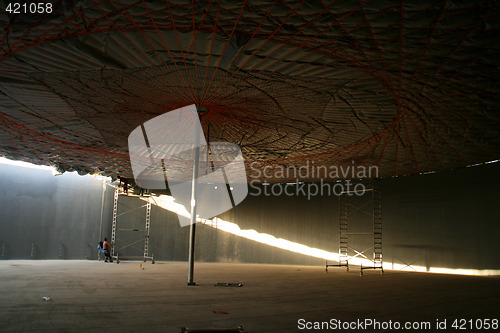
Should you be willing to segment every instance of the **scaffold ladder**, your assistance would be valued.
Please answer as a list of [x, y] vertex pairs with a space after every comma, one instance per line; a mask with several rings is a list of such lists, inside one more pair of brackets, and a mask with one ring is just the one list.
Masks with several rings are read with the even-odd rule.
[[325, 272], [328, 272], [328, 267], [346, 267], [349, 272], [348, 255], [348, 213], [347, 194], [341, 194], [339, 197], [339, 260], [337, 264], [328, 264], [328, 261], [326, 261], [325, 266]]
[[374, 184], [373, 191], [373, 215], [374, 249], [373, 258], [374, 268], [379, 268], [383, 270], [382, 245], [382, 221], [381, 200], [380, 189], [378, 188], [378, 184]]
[[[349, 196], [352, 196], [354, 192], [344, 192], [339, 195], [339, 260], [337, 264], [325, 264], [325, 271], [328, 272], [328, 267], [346, 267], [349, 272], [349, 260], [348, 251], [350, 250], [356, 254], [352, 257], [359, 257], [371, 260], [364, 254], [369, 250], [373, 249], [372, 265], [361, 265], [360, 272], [362, 276], [365, 269], [380, 269], [383, 275], [382, 236], [382, 210], [381, 195], [377, 179], [365, 185], [366, 191], [370, 191], [371, 195], [368, 202], [359, 205], [349, 201]], [[364, 212], [372, 217], [372, 231], [360, 232], [349, 232], [349, 218], [349, 214], [357, 211]], [[349, 240], [349, 236], [356, 237], [373, 237], [373, 245], [368, 248], [361, 251], [350, 247]], [[372, 205], [371, 210], [366, 210], [362, 207], [368, 205], [370, 200]], [[348, 209], [352, 206], [352, 212]]]
[[372, 266], [361, 266], [360, 276], [364, 275], [363, 274], [363, 270], [368, 269], [380, 269], [382, 275], [384, 272], [383, 268], [382, 247], [382, 220], [381, 199], [381, 195], [379, 185], [377, 180], [373, 181], [371, 186], [372, 196], [372, 202], [373, 208], [372, 212], [373, 224], [373, 262]]
[[147, 259], [151, 259], [153, 264], [155, 263], [153, 256], [153, 255], [149, 256], [149, 250], [150, 230], [151, 210], [151, 201], [149, 196], [148, 201], [146, 207], [146, 215], [145, 230], [144, 251], [144, 257], [143, 259], [146, 263]]
[[[153, 255], [149, 255], [150, 228], [151, 222], [151, 203], [152, 197], [148, 195], [147, 203], [136, 208], [128, 210], [119, 214], [118, 213], [118, 206], [120, 193], [118, 187], [117, 187], [114, 194], [113, 209], [112, 230], [111, 241], [114, 245], [111, 251], [111, 256], [118, 264], [121, 259], [142, 259], [145, 263], [149, 258], [153, 264], [155, 263]], [[124, 232], [130, 231], [133, 232], [144, 232], [144, 251], [142, 256], [120, 256], [116, 249], [117, 239], [117, 231]], [[136, 228], [118, 228], [118, 217], [134, 211], [146, 207], [145, 226], [144, 230]], [[137, 243], [142, 241], [142, 238], [132, 243], [124, 245], [119, 249], [123, 249], [132, 246]], [[130, 198], [141, 196], [127, 195]]]
[[348, 218], [347, 213], [348, 215], [347, 199], [345, 194], [339, 197], [339, 266], [346, 266], [349, 271], [348, 260]]
[[[119, 190], [117, 186], [114, 193], [113, 209], [112, 226], [111, 243], [115, 245], [116, 237], [117, 217]], [[111, 256], [114, 257], [115, 255], [115, 249], [113, 245], [111, 248]]]

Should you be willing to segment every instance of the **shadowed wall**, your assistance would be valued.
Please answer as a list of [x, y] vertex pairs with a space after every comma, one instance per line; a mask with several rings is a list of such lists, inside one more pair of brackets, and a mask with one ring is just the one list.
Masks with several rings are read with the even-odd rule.
[[[382, 201], [384, 261], [431, 267], [490, 269], [500, 269], [500, 259], [496, 254], [497, 237], [500, 233], [500, 211], [494, 208], [499, 199], [500, 167], [497, 163], [488, 165], [432, 174], [385, 179], [380, 182]], [[31, 247], [35, 244], [34, 259], [55, 259], [61, 256], [65, 259], [97, 258], [96, 246], [101, 234], [101, 214], [102, 182], [90, 176], [81, 177], [75, 174], [65, 174], [55, 177], [48, 171], [0, 164], [0, 240], [5, 242], [4, 259], [30, 259]], [[334, 196], [316, 196], [309, 199], [299, 196], [255, 196], [249, 195], [239, 206], [219, 216], [224, 220], [238, 224], [241, 229], [249, 229], [331, 252], [338, 252], [338, 198]], [[198, 223], [196, 259], [202, 261], [274, 263], [323, 265], [323, 260], [289, 252], [239, 237]], [[181, 228], [174, 213], [152, 206], [150, 250], [157, 260], [187, 260], [188, 227]], [[144, 202], [135, 197], [119, 196], [119, 228], [144, 229], [145, 213]], [[142, 256], [144, 234], [139, 231], [118, 231], [117, 249], [121, 256]], [[111, 237], [112, 206], [114, 189], [108, 186], [104, 195], [102, 237]]]

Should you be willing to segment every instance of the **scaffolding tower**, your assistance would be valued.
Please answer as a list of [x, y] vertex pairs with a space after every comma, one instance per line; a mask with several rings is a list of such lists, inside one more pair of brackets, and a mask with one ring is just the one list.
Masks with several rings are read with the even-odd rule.
[[[120, 190], [116, 186], [114, 194], [113, 211], [112, 228], [111, 241], [113, 245], [111, 251], [111, 256], [118, 264], [121, 259], [141, 259], [145, 262], [149, 259], [154, 264], [155, 262], [153, 254], [150, 255], [149, 248], [150, 235], [151, 217], [151, 195], [143, 196], [148, 199], [145, 204], [137, 208], [128, 210], [119, 214], [118, 213], [118, 206], [120, 194]], [[144, 249], [142, 257], [132, 256], [120, 256], [117, 249], [117, 234], [118, 231], [125, 232], [144, 232]], [[118, 217], [144, 207], [146, 207], [145, 221], [145, 225], [144, 229], [130, 228], [119, 228]], [[120, 245], [120, 250], [134, 245], [143, 240], [141, 239], [137, 240], [137, 241], [127, 244]], [[135, 195], [127, 194], [128, 197], [135, 197]]]
[[[339, 196], [339, 258], [338, 263], [330, 264], [326, 260], [325, 267], [325, 272], [328, 272], [328, 267], [346, 267], [349, 272], [349, 258], [353, 259], [357, 257], [366, 259], [370, 261], [370, 265], [360, 265], [360, 275], [362, 276], [365, 269], [380, 269], [383, 275], [382, 234], [382, 220], [381, 197], [379, 186], [377, 181], [372, 181], [363, 185], [366, 198], [365, 202], [360, 203], [353, 199], [353, 195], [358, 194], [354, 191], [344, 191]], [[351, 230], [353, 222], [352, 217], [352, 213], [360, 212], [369, 216], [372, 223], [372, 230]], [[362, 237], [373, 237], [373, 242], [370, 247], [363, 249], [355, 248], [353, 244], [355, 240]], [[366, 254], [369, 250], [373, 250], [371, 260]]]
[[[117, 187], [116, 186], [114, 194], [112, 222], [112, 228], [111, 243], [114, 244], [116, 243], [116, 235], [117, 215], [118, 202], [119, 192], [119, 188]], [[117, 260], [118, 263], [117, 255], [115, 255], [115, 248], [113, 245], [111, 248], [111, 256], [112, 258]]]

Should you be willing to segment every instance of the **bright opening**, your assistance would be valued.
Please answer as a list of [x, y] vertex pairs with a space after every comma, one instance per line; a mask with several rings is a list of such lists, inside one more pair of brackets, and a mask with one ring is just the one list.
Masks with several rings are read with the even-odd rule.
[[[223, 220], [217, 217], [210, 219], [203, 219], [197, 218], [197, 221], [209, 226], [244, 238], [275, 247], [293, 252], [318, 258], [330, 261], [339, 262], [339, 254], [311, 247], [306, 245], [280, 238], [264, 233], [260, 233], [252, 229], [242, 230], [237, 224]], [[384, 263], [383, 266], [384, 270], [394, 270], [450, 274], [467, 275], [500, 275], [500, 270], [459, 269], [438, 267], [410, 266], [402, 264]], [[185, 209], [183, 205], [176, 203], [173, 197], [165, 195], [161, 195], [158, 197], [153, 197], [153, 203], [162, 208], [183, 216], [190, 218], [190, 213]], [[355, 266], [372, 266], [373, 262], [366, 259], [352, 256], [348, 258], [349, 264]], [[149, 200], [146, 198], [140, 198], [143, 200]]]

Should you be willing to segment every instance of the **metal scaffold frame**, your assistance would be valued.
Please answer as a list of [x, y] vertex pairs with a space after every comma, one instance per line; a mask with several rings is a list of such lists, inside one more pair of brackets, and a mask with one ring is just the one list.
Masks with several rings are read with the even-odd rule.
[[[350, 192], [342, 192], [339, 196], [339, 261], [335, 264], [330, 264], [326, 260], [325, 267], [325, 272], [328, 272], [328, 267], [345, 267], [349, 272], [349, 251], [356, 253], [350, 258], [361, 257], [370, 260], [365, 254], [368, 250], [373, 250], [371, 261], [372, 265], [366, 266], [360, 265], [360, 275], [362, 276], [365, 269], [380, 269], [382, 274], [384, 273], [383, 266], [382, 243], [382, 217], [381, 196], [379, 186], [377, 181], [373, 181], [365, 185], [365, 191], [370, 192], [370, 201], [363, 204], [363, 206], [371, 202], [372, 206], [371, 212], [364, 209], [350, 202], [349, 198], [354, 193]], [[350, 227], [349, 214], [358, 210], [364, 212], [372, 217], [372, 230], [368, 232], [350, 232]], [[373, 246], [362, 250], [356, 249], [351, 246], [352, 238], [359, 236], [373, 236]]]
[[[131, 209], [120, 214], [118, 214], [118, 205], [120, 193], [118, 187], [116, 187], [114, 195], [113, 210], [112, 231], [111, 242], [115, 244], [112, 248], [111, 252], [111, 256], [118, 264], [120, 261], [120, 259], [141, 259], [145, 262], [149, 259], [154, 264], [155, 262], [153, 254], [149, 254], [150, 229], [151, 223], [151, 195], [147, 196], [147, 203], [135, 209]], [[144, 249], [142, 257], [120, 256], [117, 250], [115, 250], [117, 242], [117, 231], [123, 231], [144, 232]], [[128, 229], [118, 228], [118, 217], [141, 208], [146, 207], [145, 220], [145, 229]], [[133, 245], [140, 241], [140, 240], [129, 244], [125, 244], [122, 249]], [[128, 194], [127, 196], [133, 196]]]
[[146, 217], [145, 230], [144, 251], [143, 259], [145, 263], [149, 258], [154, 264], [154, 260], [153, 255], [149, 256], [149, 249], [150, 229], [151, 209], [151, 204], [150, 197], [148, 197], [148, 201], [146, 205]]
[[[116, 186], [114, 194], [112, 222], [112, 228], [111, 243], [115, 245], [116, 239], [116, 233], [117, 213], [118, 202], [119, 192], [119, 188], [117, 187]], [[115, 255], [115, 248], [113, 245], [111, 248], [111, 257], [114, 259], [118, 259]]]

